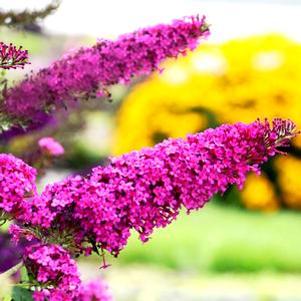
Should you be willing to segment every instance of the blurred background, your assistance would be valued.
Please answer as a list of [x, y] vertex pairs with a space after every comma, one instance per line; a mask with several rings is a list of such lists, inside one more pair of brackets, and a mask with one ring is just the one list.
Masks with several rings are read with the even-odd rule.
[[[301, 1], [285, 0], [246, 1], [238, 0], [218, 1], [186, 0], [144, 1], [140, 0], [82, 1], [62, 0], [60, 7], [44, 20], [18, 28], [0, 27], [0, 40], [21, 45], [29, 51], [32, 64], [21, 71], [10, 73], [11, 84], [21, 79], [28, 72], [46, 66], [66, 52], [84, 45], [91, 45], [99, 38], [115, 38], [120, 34], [142, 27], [197, 13], [206, 15], [213, 35], [194, 52], [176, 61], [167, 61], [163, 64], [164, 72], [137, 79], [129, 86], [111, 86], [112, 102], [91, 100], [69, 114], [68, 119], [55, 128], [47, 128], [42, 132], [16, 138], [1, 146], [1, 150], [21, 156], [24, 149], [29, 148], [42, 136], [52, 135], [64, 145], [66, 153], [40, 180], [41, 189], [46, 183], [53, 182], [71, 173], [86, 173], [93, 165], [105, 163], [108, 156], [121, 154], [155, 144], [169, 137], [183, 137], [188, 133], [195, 133], [222, 123], [251, 122], [257, 118], [274, 117], [292, 118], [301, 127]], [[188, 216], [183, 212], [178, 221], [165, 229], [157, 230], [150, 241], [144, 245], [134, 236], [118, 259], [108, 258], [112, 266], [105, 270], [96, 269], [101, 265], [100, 259], [95, 257], [81, 261], [82, 278], [88, 279], [100, 274], [106, 279], [117, 301], [222, 301], [227, 300], [294, 301], [301, 300], [301, 150], [301, 140], [295, 139], [288, 156], [275, 159], [266, 164], [261, 178], [252, 174], [248, 177], [244, 191], [239, 191], [233, 186], [223, 197], [217, 196], [199, 212], [192, 213]], [[0, 10], [41, 9], [51, 1], [41, 0], [0, 0]]]

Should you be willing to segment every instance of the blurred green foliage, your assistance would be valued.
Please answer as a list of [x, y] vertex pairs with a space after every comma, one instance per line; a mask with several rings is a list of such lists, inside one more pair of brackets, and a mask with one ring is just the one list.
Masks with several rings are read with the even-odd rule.
[[1, 41], [8, 43], [12, 43], [15, 45], [22, 45], [24, 49], [28, 50], [30, 55], [37, 55], [42, 53], [46, 50], [49, 49], [49, 37], [40, 35], [41, 34], [29, 33], [30, 32], [25, 33], [20, 31], [16, 31], [4, 29], [1, 29]]
[[13, 288], [12, 297], [12, 301], [33, 301], [32, 295], [28, 290], [21, 287], [16, 286]]
[[186, 216], [182, 215], [177, 222], [170, 225], [168, 230], [158, 230], [151, 240], [145, 245], [139, 242], [136, 237], [130, 241], [127, 247], [120, 255], [117, 262], [122, 264], [145, 263], [168, 267], [180, 270], [186, 270], [196, 272], [257, 272], [261, 271], [290, 272], [294, 273], [301, 272], [301, 239], [299, 232], [301, 225], [300, 215], [296, 212], [288, 211], [266, 214], [243, 211], [237, 208], [230, 208], [214, 203], [210, 203], [201, 211]]

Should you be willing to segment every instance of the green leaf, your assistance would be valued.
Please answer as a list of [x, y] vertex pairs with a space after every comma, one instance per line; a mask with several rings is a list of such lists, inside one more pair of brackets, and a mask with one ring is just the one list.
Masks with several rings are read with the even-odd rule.
[[12, 297], [11, 301], [33, 301], [32, 294], [32, 292], [27, 289], [20, 287], [16, 286], [13, 288]]

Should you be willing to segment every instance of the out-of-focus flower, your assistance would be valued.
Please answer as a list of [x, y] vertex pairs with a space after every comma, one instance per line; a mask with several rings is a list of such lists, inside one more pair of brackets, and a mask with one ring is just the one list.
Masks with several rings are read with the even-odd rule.
[[243, 204], [249, 209], [266, 211], [268, 212], [277, 210], [279, 207], [279, 201], [277, 198], [273, 185], [263, 173], [259, 176], [252, 174], [247, 177], [244, 189], [241, 192], [241, 196]]
[[60, 156], [64, 154], [64, 149], [62, 145], [52, 137], [42, 137], [38, 142], [39, 147], [43, 154], [48, 155], [46, 156], [56, 157]]
[[67, 55], [54, 63], [50, 67], [43, 69], [34, 75], [30, 76], [19, 84], [7, 91], [3, 104], [3, 110], [12, 118], [31, 126], [45, 124], [48, 120], [48, 114], [54, 110], [75, 105], [78, 100], [93, 97], [105, 90], [107, 86], [119, 83], [128, 83], [135, 76], [149, 73], [159, 68], [159, 64], [166, 58], [174, 58], [184, 53], [189, 49], [195, 49], [199, 38], [208, 37], [209, 31], [204, 18], [191, 17], [181, 20], [176, 20], [170, 25], [158, 25], [153, 27], [142, 29], [132, 33], [120, 36], [117, 41], [101, 40], [94, 46], [89, 48], [82, 48], [76, 52]]
[[82, 284], [79, 289], [79, 293], [76, 300], [81, 301], [113, 301], [112, 295], [108, 292], [108, 288], [106, 284], [100, 279], [96, 279], [89, 282], [85, 283]]
[[281, 159], [277, 158], [275, 163], [278, 174], [279, 182], [284, 198], [285, 205], [291, 208], [297, 209], [301, 210], [301, 189], [300, 191], [301, 183], [301, 159], [291, 156], [286, 157]]
[[22, 45], [18, 48], [12, 44], [6, 45], [5, 43], [1, 42], [0, 43], [0, 69], [9, 69], [24, 68], [24, 64], [29, 64], [28, 59], [28, 51], [26, 50], [22, 50]]

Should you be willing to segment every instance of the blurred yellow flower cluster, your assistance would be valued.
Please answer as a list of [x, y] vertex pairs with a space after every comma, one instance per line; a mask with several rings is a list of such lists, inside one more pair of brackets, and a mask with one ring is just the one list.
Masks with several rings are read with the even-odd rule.
[[247, 179], [245, 186], [241, 193], [241, 199], [246, 208], [254, 210], [273, 211], [279, 208], [279, 202], [274, 189], [273, 185], [264, 174], [258, 176], [254, 174], [250, 174]]
[[[221, 123], [250, 122], [258, 118], [271, 118], [276, 117], [291, 118], [301, 127], [301, 45], [284, 37], [277, 35], [267, 35], [234, 40], [220, 45], [202, 45], [199, 50], [191, 53], [175, 62], [165, 62], [163, 74], [155, 74], [145, 81], [135, 86], [126, 97], [120, 109], [117, 119], [116, 139], [113, 148], [114, 154], [119, 154], [148, 145], [152, 145], [168, 137], [181, 137]], [[297, 158], [298, 148], [301, 144], [301, 139], [294, 141], [295, 157], [283, 158], [271, 163], [267, 168], [270, 172], [264, 177], [249, 176], [245, 190], [241, 194], [242, 201], [247, 208], [269, 211], [277, 209], [283, 204], [295, 208], [301, 208], [301, 192], [295, 191], [301, 182], [301, 160]]]
[[301, 179], [301, 160], [298, 158], [292, 156], [288, 156], [283, 158], [277, 158], [275, 163], [277, 171], [278, 171], [279, 183], [282, 188], [285, 199], [284, 198], [285, 203], [288, 207], [297, 209], [301, 209], [301, 191], [300, 187]]

